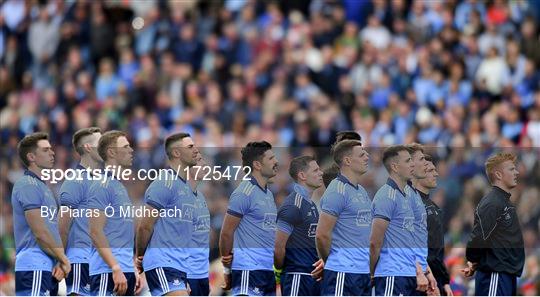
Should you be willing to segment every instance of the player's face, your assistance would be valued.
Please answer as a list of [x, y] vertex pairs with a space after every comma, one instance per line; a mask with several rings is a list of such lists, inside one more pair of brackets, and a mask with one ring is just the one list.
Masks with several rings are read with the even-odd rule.
[[117, 145], [115, 149], [116, 151], [116, 159], [118, 163], [118, 165], [125, 167], [129, 167], [132, 165], [133, 159], [133, 150], [129, 142], [126, 137], [122, 136], [117, 139]]
[[308, 168], [305, 172], [306, 178], [306, 184], [310, 187], [314, 188], [318, 188], [322, 186], [323, 184], [323, 173], [319, 166], [315, 160], [313, 160], [308, 164]]
[[98, 148], [99, 139], [101, 138], [101, 133], [99, 132], [95, 132], [91, 137], [91, 141], [89, 142], [90, 146], [90, 149], [89, 153], [92, 159], [97, 162], [103, 162], [102, 158], [99, 155], [97, 147]]
[[39, 140], [37, 143], [37, 147], [32, 155], [33, 155], [33, 160], [38, 168], [43, 168], [50, 169], [53, 167], [55, 159], [54, 156], [55, 154], [48, 140]]
[[417, 179], [421, 179], [426, 178], [426, 174], [428, 166], [428, 162], [426, 162], [424, 153], [420, 151], [416, 151], [412, 156], [413, 163], [414, 169], [413, 178]]
[[189, 167], [197, 165], [198, 156], [200, 155], [198, 150], [195, 146], [192, 138], [190, 137], [184, 137], [180, 142], [178, 149], [180, 152], [180, 159], [183, 165]]
[[426, 172], [426, 176], [423, 180], [419, 181], [422, 182], [424, 186], [425, 187], [429, 189], [433, 189], [437, 187], [437, 181], [438, 173], [436, 169], [436, 168], [432, 162], [428, 162], [426, 161], [428, 165], [427, 168]]
[[501, 179], [504, 185], [510, 189], [511, 189], [517, 186], [518, 179], [519, 175], [519, 173], [513, 161], [508, 160], [508, 161], [503, 162], [499, 167], [499, 171], [502, 177]]
[[395, 159], [396, 167], [397, 174], [402, 178], [406, 180], [410, 180], [411, 179], [413, 175], [414, 167], [412, 159], [408, 151], [403, 150], [398, 153], [398, 155]]
[[351, 157], [351, 162], [354, 173], [355, 172], [361, 175], [362, 174], [366, 173], [368, 171], [369, 161], [369, 155], [367, 151], [362, 147], [360, 146], [354, 146], [352, 150]]
[[[190, 170], [193, 180], [197, 180], [202, 179], [204, 172], [203, 174], [203, 170], [196, 170], [193, 168]], [[203, 158], [201, 153], [199, 151], [196, 158], [196, 166], [200, 166], [201, 167], [206, 166], [208, 165], [205, 159]], [[198, 172], [198, 176], [197, 174]]]
[[278, 165], [278, 161], [273, 151], [271, 150], [267, 150], [264, 154], [260, 161], [261, 165], [261, 175], [267, 178], [271, 178], [277, 175]]

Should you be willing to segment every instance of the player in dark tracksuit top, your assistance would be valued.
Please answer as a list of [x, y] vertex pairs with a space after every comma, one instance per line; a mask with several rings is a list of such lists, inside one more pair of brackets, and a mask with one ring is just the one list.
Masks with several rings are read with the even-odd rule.
[[486, 160], [486, 173], [493, 187], [489, 193], [481, 200], [476, 209], [473, 229], [467, 246], [466, 255], [468, 262], [468, 267], [462, 270], [465, 276], [472, 276], [476, 270], [475, 285], [475, 295], [493, 296], [516, 295], [517, 291], [517, 278], [522, 274], [525, 258], [523, 236], [514, 204], [510, 200], [510, 190], [516, 187], [519, 174], [515, 165], [516, 157], [509, 153], [499, 153]]
[[277, 228], [274, 258], [274, 267], [276, 274], [276, 280], [281, 282], [283, 296], [320, 295], [320, 284], [311, 274], [317, 265], [322, 267], [322, 263], [317, 254], [315, 239], [315, 233], [319, 218], [319, 214], [316, 204], [311, 200], [312, 192], [323, 185], [322, 173], [315, 159], [310, 156], [303, 156], [292, 159], [289, 172], [295, 182], [291, 194], [287, 197], [278, 211], [277, 220]]
[[437, 181], [438, 173], [430, 155], [425, 155], [425, 159], [428, 164], [426, 171], [426, 178], [418, 181], [417, 185], [417, 189], [421, 197], [426, 210], [427, 216], [428, 242], [428, 255], [427, 262], [437, 282], [437, 285], [441, 295], [445, 295], [449, 296], [453, 295], [449, 283], [450, 280], [448, 271], [444, 264], [444, 240], [443, 217], [443, 213], [439, 206], [433, 202], [430, 198], [429, 192], [437, 187]]

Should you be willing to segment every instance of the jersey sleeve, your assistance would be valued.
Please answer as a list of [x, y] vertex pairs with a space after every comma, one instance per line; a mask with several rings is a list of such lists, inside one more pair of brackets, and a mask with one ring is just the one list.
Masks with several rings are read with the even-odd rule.
[[278, 210], [277, 221], [277, 225], [278, 229], [290, 235], [293, 230], [295, 225], [298, 225], [301, 215], [300, 211], [296, 206], [290, 205], [284, 205]]
[[250, 205], [250, 200], [248, 196], [243, 193], [239, 192], [233, 192], [230, 197], [227, 213], [236, 217], [241, 218], [249, 211]]
[[40, 208], [42, 205], [43, 194], [40, 190], [38, 186], [34, 185], [26, 185], [26, 186], [19, 188], [17, 195], [17, 199], [21, 205], [23, 210], [25, 211]]
[[112, 203], [110, 198], [108, 189], [105, 184], [99, 181], [96, 181], [90, 186], [88, 196], [88, 209], [94, 209], [105, 210], [106, 207]]
[[70, 181], [65, 181], [62, 185], [60, 189], [60, 204], [63, 206], [67, 206], [71, 208], [76, 208], [80, 203], [82, 198], [82, 194], [79, 188], [77, 183]]
[[151, 206], [156, 209], [160, 210], [165, 208], [169, 205], [171, 194], [171, 188], [168, 187], [167, 181], [161, 181], [157, 180], [152, 182], [146, 191], [145, 196], [145, 203]]
[[331, 192], [329, 193], [325, 193], [320, 203], [322, 211], [335, 217], [339, 217], [341, 213], [345, 208], [347, 203], [347, 200], [345, 196], [336, 192]]
[[388, 196], [388, 191], [383, 190], [379, 190], [376, 194], [373, 200], [372, 205], [372, 212], [373, 218], [378, 218], [390, 221], [393, 216], [393, 214], [396, 204], [395, 199]]

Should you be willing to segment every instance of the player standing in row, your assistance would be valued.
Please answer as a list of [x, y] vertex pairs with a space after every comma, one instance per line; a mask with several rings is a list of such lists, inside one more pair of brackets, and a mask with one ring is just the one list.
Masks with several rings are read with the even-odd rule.
[[491, 191], [482, 198], [475, 211], [474, 224], [466, 250], [466, 255], [469, 266], [461, 271], [469, 278], [476, 272], [475, 283], [475, 296], [515, 296], [517, 292], [517, 278], [522, 274], [525, 258], [524, 243], [521, 229], [515, 206], [511, 199], [511, 190], [517, 186], [519, 174], [515, 164], [516, 156], [510, 153], [499, 153], [489, 157], [485, 164], [487, 178], [492, 186]]
[[436, 203], [430, 199], [430, 191], [437, 187], [437, 181], [438, 173], [430, 155], [425, 154], [425, 159], [428, 164], [425, 178], [420, 180], [416, 184], [416, 188], [421, 196], [427, 215], [428, 239], [428, 264], [436, 281], [440, 294], [448, 296], [454, 296], [449, 284], [450, 279], [449, 274], [444, 263], [444, 239], [443, 216], [442, 211]]
[[[327, 188], [332, 180], [336, 178], [339, 173], [339, 166], [336, 165], [338, 164], [333, 163], [328, 167], [323, 170], [323, 180], [325, 188]], [[341, 131], [336, 134], [336, 140], [332, 146], [333, 147], [334, 146], [339, 142], [345, 140], [356, 140], [361, 141], [361, 137], [357, 132], [353, 131], [350, 131], [346, 130], [348, 131]]]
[[[11, 199], [13, 210], [13, 225], [16, 250], [15, 271], [15, 289], [16, 295], [49, 295], [54, 288], [53, 277], [58, 281], [64, 278], [70, 271], [70, 263], [64, 251], [58, 231], [58, 204], [51, 191], [41, 178], [43, 169], [51, 169], [54, 164], [54, 152], [50, 144], [46, 133], [37, 132], [24, 137], [18, 144], [18, 154], [25, 168], [24, 175], [14, 185]], [[41, 207], [46, 207], [49, 214], [45, 218], [40, 214]]]
[[[412, 159], [413, 167], [413, 172], [412, 177], [405, 188], [405, 192], [415, 216], [414, 225], [414, 232], [413, 234], [415, 243], [414, 248], [416, 259], [416, 265], [417, 275], [423, 274], [425, 277], [417, 278], [417, 295], [424, 295], [428, 292], [432, 293], [438, 289], [435, 280], [427, 263], [428, 253], [428, 241], [427, 218], [426, 210], [419, 192], [416, 188], [419, 182], [426, 178], [428, 164], [425, 159], [424, 150], [422, 146], [417, 143], [405, 145]], [[426, 290], [421, 289], [426, 287], [426, 281], [428, 282]]]
[[[206, 199], [199, 187], [202, 173], [196, 176], [197, 171], [191, 169], [190, 174], [190, 183], [195, 195], [193, 226], [193, 230], [191, 239], [189, 263], [187, 273], [187, 278], [190, 290], [190, 295], [197, 296], [208, 296], [210, 292], [209, 283], [209, 246], [210, 224], [210, 214], [206, 203]], [[196, 160], [198, 166], [202, 167], [207, 165], [200, 152], [199, 153]]]
[[373, 220], [370, 241], [370, 272], [375, 288], [375, 296], [416, 295], [417, 285], [421, 285], [420, 290], [427, 291], [427, 282], [423, 273], [417, 273], [416, 264], [416, 254], [414, 250], [414, 227], [415, 215], [405, 191], [408, 181], [412, 178], [414, 167], [410, 154], [405, 146], [399, 145], [386, 148], [383, 153], [382, 162], [389, 174], [388, 182], [378, 190], [373, 200], [372, 205]]
[[[88, 217], [84, 215], [71, 218], [71, 210], [69, 214], [60, 215], [58, 226], [61, 238], [68, 257], [71, 263], [71, 271], [66, 279], [67, 295], [80, 295], [84, 296], [91, 295], [90, 286], [89, 264], [92, 247], [92, 243], [89, 233]], [[80, 163], [76, 166], [76, 170], [91, 170], [101, 168], [103, 161], [99, 155], [98, 150], [98, 145], [101, 134], [101, 129], [96, 127], [79, 129], [73, 136], [72, 143], [75, 150], [80, 155]], [[69, 180], [65, 180], [60, 189], [60, 205], [83, 213], [87, 206], [87, 200], [90, 187], [93, 181], [88, 176], [87, 172], [82, 172], [81, 179]]]
[[[91, 289], [92, 295], [136, 295], [140, 282], [137, 273], [134, 269], [133, 256], [134, 238], [134, 218], [122, 217], [120, 211], [121, 206], [127, 208], [132, 206], [132, 202], [125, 187], [120, 180], [120, 176], [115, 176], [114, 173], [108, 172], [104, 180], [98, 180], [93, 182], [88, 192], [88, 208], [98, 212], [99, 216], [93, 216], [89, 219], [90, 235], [93, 245], [89, 266], [89, 271], [91, 279]], [[133, 159], [133, 150], [124, 132], [113, 130], [103, 134], [99, 140], [98, 147], [98, 153], [103, 160], [105, 166], [115, 166], [117, 172], [131, 167]]]
[[317, 255], [315, 236], [319, 215], [316, 204], [311, 199], [314, 191], [323, 185], [322, 173], [316, 160], [311, 156], [302, 156], [293, 159], [290, 164], [289, 173], [294, 182], [292, 191], [285, 199], [278, 212], [277, 219], [277, 227], [274, 256], [274, 267], [276, 274], [276, 281], [281, 283], [283, 296], [320, 296], [320, 285], [318, 281], [324, 265]]
[[189, 168], [195, 165], [199, 152], [189, 134], [185, 133], [178, 133], [165, 138], [165, 149], [169, 164], [174, 173], [169, 172], [166, 177], [157, 179], [152, 182], [145, 193], [145, 206], [151, 210], [181, 209], [181, 217], [172, 216], [162, 217], [143, 217], [138, 229], [136, 244], [136, 266], [139, 271], [144, 270], [149, 287], [152, 295], [157, 296], [165, 295], [169, 296], [180, 295], [185, 296], [189, 294], [187, 279], [187, 273], [189, 269], [190, 247], [193, 231], [193, 222], [195, 198], [194, 192], [187, 181]]
[[320, 257], [325, 262], [324, 275], [322, 282], [322, 295], [333, 295], [337, 296], [350, 295], [371, 295], [369, 272], [369, 237], [372, 219], [371, 210], [371, 201], [366, 191], [359, 183], [361, 176], [368, 171], [369, 154], [362, 148], [360, 140], [343, 140], [335, 145], [332, 149], [333, 157], [340, 169], [340, 173], [330, 184], [321, 199], [321, 214], [316, 232], [317, 249]]
[[251, 169], [250, 181], [242, 181], [231, 195], [227, 212], [224, 219], [219, 242], [220, 251], [224, 268], [225, 290], [232, 289], [232, 295], [275, 295], [276, 286], [273, 269], [273, 262], [276, 222], [276, 207], [273, 195], [267, 186], [270, 179], [277, 174], [278, 162], [272, 149], [271, 144], [265, 141], [248, 143], [241, 151], [243, 166]]

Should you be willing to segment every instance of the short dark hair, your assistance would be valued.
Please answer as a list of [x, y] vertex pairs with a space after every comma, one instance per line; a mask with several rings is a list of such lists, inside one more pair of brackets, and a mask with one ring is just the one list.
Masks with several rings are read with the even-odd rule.
[[361, 146], [361, 142], [357, 140], [343, 140], [339, 142], [332, 148], [332, 152], [334, 160], [337, 164], [340, 167], [343, 160], [343, 159], [346, 155], [350, 153], [355, 146]]
[[189, 133], [186, 133], [182, 132], [180, 133], [176, 133], [169, 136], [165, 139], [165, 148], [166, 154], [169, 159], [172, 157], [172, 147], [171, 149], [172, 144], [187, 137], [191, 137]]
[[43, 132], [36, 132], [25, 136], [18, 144], [17, 148], [19, 156], [22, 162], [26, 167], [30, 166], [30, 163], [27, 158], [27, 154], [35, 151], [38, 147], [37, 143], [41, 140], [48, 140], [49, 138], [48, 134]]
[[424, 149], [422, 145], [418, 143], [413, 143], [405, 145], [406, 148], [411, 155], [411, 156], [417, 152], [419, 151], [423, 153], [424, 153]]
[[112, 130], [112, 131], [105, 132], [101, 137], [98, 144], [98, 153], [103, 160], [103, 161], [107, 161], [107, 149], [112, 145], [116, 145], [118, 138], [123, 137], [127, 137], [127, 134], [124, 132], [116, 130]]
[[80, 142], [81, 142], [82, 138], [89, 136], [95, 133], [101, 133], [101, 129], [98, 127], [91, 127], [87, 128], [84, 128], [79, 130], [75, 132], [72, 138], [72, 144], [75, 150], [78, 154], [82, 156], [84, 154], [84, 150], [83, 150]]
[[292, 159], [289, 169], [289, 174], [294, 181], [297, 181], [298, 176], [299, 172], [307, 170], [309, 166], [309, 163], [316, 160], [313, 156], [302, 156]]
[[328, 187], [332, 180], [336, 178], [338, 175], [340, 171], [339, 167], [337, 164], [333, 163], [330, 167], [326, 168], [323, 172], [323, 181], [326, 188]]
[[409, 152], [408, 148], [406, 146], [402, 145], [393, 145], [395, 146], [390, 146], [386, 148], [383, 152], [383, 154], [382, 161], [389, 174], [391, 170], [390, 166], [389, 161], [398, 156], [400, 151], [405, 151]]
[[249, 167], [253, 170], [253, 161], [260, 161], [265, 152], [272, 149], [272, 145], [266, 141], [261, 141], [259, 142], [249, 142], [241, 151], [242, 159], [242, 163], [244, 167]]
[[336, 134], [336, 139], [335, 144], [344, 140], [356, 140], [361, 141], [361, 137], [358, 133], [354, 131], [349, 130], [347, 131], [341, 131]]

